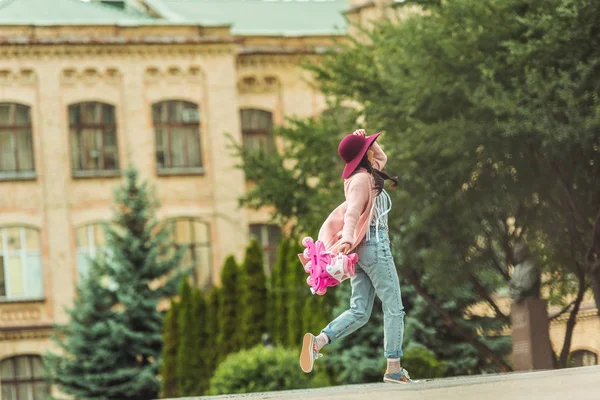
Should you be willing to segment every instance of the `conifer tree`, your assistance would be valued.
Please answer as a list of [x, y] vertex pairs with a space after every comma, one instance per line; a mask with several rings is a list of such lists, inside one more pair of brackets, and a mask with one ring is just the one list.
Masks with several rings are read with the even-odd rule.
[[[124, 184], [115, 192], [115, 213], [112, 221], [114, 227], [106, 226], [107, 247], [106, 256], [100, 258], [106, 265], [104, 282], [109, 282], [112, 292], [113, 312], [104, 311], [106, 314], [102, 324], [97, 327], [95, 342], [87, 348], [73, 347], [63, 356], [54, 359], [58, 364], [67, 365], [72, 360], [78, 360], [78, 372], [84, 365], [97, 364], [89, 373], [69, 377], [64, 374], [56, 381], [63, 392], [78, 392], [77, 399], [98, 398], [133, 400], [142, 400], [158, 397], [160, 386], [158, 376], [162, 346], [163, 313], [157, 309], [160, 300], [174, 296], [182, 274], [180, 264], [184, 249], [173, 253], [168, 231], [161, 228], [155, 217], [155, 210], [158, 204], [147, 183], [139, 181], [137, 170], [131, 168], [126, 171]], [[82, 295], [72, 317], [73, 328], [65, 328], [66, 337], [58, 340], [67, 346], [80, 340], [76, 326], [81, 320], [85, 324], [94, 325], [90, 316], [87, 322], [83, 316], [99, 306], [97, 296]], [[101, 367], [107, 363], [111, 363], [106, 370]], [[96, 388], [101, 388], [101, 395], [96, 394]], [[96, 283], [87, 283], [93, 288]], [[98, 268], [99, 261], [93, 267]]]
[[240, 283], [240, 269], [232, 255], [225, 260], [221, 275], [222, 289], [221, 289], [219, 318], [218, 322], [219, 326], [219, 332], [217, 340], [218, 346], [218, 362], [222, 361], [227, 355], [240, 349], [239, 336], [241, 314]]
[[270, 323], [273, 341], [278, 345], [284, 345], [287, 341], [288, 334], [287, 315], [287, 307], [288, 293], [286, 285], [286, 275], [289, 255], [290, 243], [288, 239], [282, 239], [279, 244], [276, 261], [271, 276], [270, 294], [269, 298], [270, 306]]
[[107, 272], [104, 265], [95, 262], [88, 275], [79, 285], [73, 307], [68, 312], [70, 319], [67, 325], [57, 327], [56, 335], [52, 338], [62, 351], [62, 355], [50, 353], [45, 355], [44, 360], [49, 379], [51, 383], [58, 386], [62, 392], [79, 399], [106, 398], [104, 389], [105, 381], [97, 378], [112, 371], [114, 361], [106, 356], [112, 354], [111, 347], [115, 338], [115, 333], [112, 329], [116, 318], [113, 308], [115, 301], [114, 293], [106, 285]]
[[206, 332], [207, 313], [207, 307], [204, 293], [200, 289], [196, 289], [193, 293], [193, 300], [194, 306], [193, 310], [194, 316], [192, 323], [191, 329], [193, 336], [193, 347], [187, 350], [187, 355], [191, 360], [191, 368], [195, 376], [195, 383], [193, 391], [190, 395], [198, 396], [203, 394], [208, 390], [209, 384], [209, 372], [206, 365], [208, 352]]
[[218, 338], [220, 325], [219, 321], [220, 317], [220, 300], [221, 290], [214, 286], [210, 291], [207, 297], [206, 312], [206, 320], [205, 324], [206, 328], [206, 334], [205, 341], [206, 351], [204, 359], [204, 363], [208, 379], [212, 378], [212, 376], [217, 366], [218, 358], [220, 350], [218, 346]]
[[177, 347], [176, 364], [176, 374], [179, 390], [179, 395], [182, 396], [194, 395], [196, 379], [195, 363], [193, 357], [190, 353], [193, 352], [195, 343], [194, 330], [195, 320], [195, 308], [193, 291], [188, 281], [184, 280], [181, 286], [178, 319], [179, 342]]
[[178, 383], [176, 373], [177, 352], [179, 336], [178, 327], [178, 303], [172, 301], [168, 312], [165, 317], [163, 327], [163, 347], [161, 365], [161, 398], [168, 398], [179, 397]]
[[252, 240], [247, 250], [241, 274], [240, 295], [243, 307], [241, 307], [241, 326], [238, 332], [240, 341], [242, 348], [250, 348], [260, 343], [263, 334], [267, 332], [267, 297], [266, 278], [264, 270], [263, 257], [263, 253], [259, 244], [256, 240]]
[[286, 343], [286, 347], [297, 347], [301, 345], [301, 339], [304, 333], [303, 312], [304, 305], [311, 293], [306, 281], [307, 275], [302, 266], [298, 258], [298, 254], [302, 253], [303, 249], [298, 241], [292, 241], [287, 259], [286, 287], [288, 292], [288, 305], [287, 309], [288, 335]]

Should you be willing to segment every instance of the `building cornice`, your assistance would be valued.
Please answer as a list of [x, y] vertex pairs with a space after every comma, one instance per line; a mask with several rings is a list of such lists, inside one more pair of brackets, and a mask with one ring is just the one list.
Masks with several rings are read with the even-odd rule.
[[92, 57], [109, 57], [113, 56], [126, 57], [161, 56], [159, 57], [179, 56], [202, 55], [208, 56], [229, 54], [236, 55], [238, 51], [238, 45], [234, 42], [207, 42], [200, 41], [196, 42], [176, 42], [168, 43], [162, 42], [128, 43], [118, 44], [96, 43], [92, 44], [56, 43], [42, 45], [0, 44], [0, 55], [3, 59], [34, 58], [65, 58]]
[[36, 325], [30, 326], [0, 328], [0, 342], [5, 341], [11, 341], [31, 339], [46, 339], [50, 337], [53, 333], [55, 329], [53, 325]]

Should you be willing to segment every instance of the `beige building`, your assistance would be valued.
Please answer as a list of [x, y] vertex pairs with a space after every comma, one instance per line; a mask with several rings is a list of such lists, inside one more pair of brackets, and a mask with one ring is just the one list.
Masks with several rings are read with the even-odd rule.
[[[48, 388], [43, 382], [40, 355], [53, 347], [49, 338], [54, 324], [67, 322], [64, 308], [72, 303], [78, 278], [88, 272], [88, 260], [105, 242], [98, 223], [111, 219], [112, 192], [119, 184], [122, 170], [132, 163], [153, 184], [160, 201], [159, 220], [175, 225], [174, 242], [190, 245], [188, 259], [197, 263], [196, 278], [198, 285], [217, 283], [223, 258], [232, 253], [240, 259], [251, 235], [257, 236], [271, 257], [280, 232], [278, 227], [269, 225], [269, 213], [239, 209], [238, 200], [246, 189], [246, 182], [231, 153], [228, 136], [250, 148], [272, 148], [271, 127], [285, 123], [285, 117], [318, 115], [327, 107], [324, 97], [309, 84], [311, 78], [299, 63], [313, 58], [345, 36], [346, 20], [361, 24], [385, 16], [401, 19], [405, 12], [392, 6], [392, 0], [311, 0], [305, 1], [261, 0], [0, 0], [0, 378], [2, 400], [46, 399]], [[598, 356], [599, 344], [590, 347]]]
[[238, 201], [247, 186], [242, 172], [236, 168], [228, 136], [250, 148], [272, 148], [271, 127], [285, 123], [285, 117], [318, 115], [326, 107], [324, 97], [309, 85], [310, 77], [300, 66], [301, 61], [318, 55], [344, 33], [346, 0], [319, 2], [215, 1], [157, 0], [141, 1], [1, 0], [0, 5], [0, 355], [2, 400], [46, 399], [39, 356], [52, 346], [49, 338], [53, 324], [66, 322], [65, 307], [71, 305], [79, 276], [87, 272], [89, 257], [105, 244], [99, 222], [111, 219], [112, 192], [119, 184], [122, 171], [131, 163], [153, 184], [161, 204], [158, 214], [159, 220], [175, 224], [175, 242], [190, 245], [189, 259], [197, 262], [196, 278], [200, 286], [218, 282], [219, 269], [226, 255], [234, 254], [240, 259], [252, 233], [271, 254], [280, 228], [269, 224], [269, 214], [239, 209]]

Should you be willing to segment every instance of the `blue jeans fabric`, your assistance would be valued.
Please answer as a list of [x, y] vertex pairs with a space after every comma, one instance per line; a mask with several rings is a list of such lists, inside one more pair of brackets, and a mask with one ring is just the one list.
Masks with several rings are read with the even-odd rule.
[[363, 240], [356, 249], [359, 259], [355, 269], [355, 276], [351, 278], [352, 293], [350, 301], [350, 308], [327, 325], [323, 331], [330, 339], [330, 344], [352, 333], [366, 324], [371, 316], [375, 294], [381, 299], [384, 315], [384, 347], [385, 357], [399, 357], [403, 355], [402, 348], [404, 328], [404, 312], [398, 275], [391, 252], [388, 231], [380, 229], [376, 238], [375, 227], [370, 227], [371, 231], [370, 241]]

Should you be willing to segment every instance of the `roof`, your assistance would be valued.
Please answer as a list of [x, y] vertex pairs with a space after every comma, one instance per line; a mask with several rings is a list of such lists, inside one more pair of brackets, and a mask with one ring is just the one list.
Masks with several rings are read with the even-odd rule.
[[231, 34], [245, 36], [312, 36], [344, 34], [346, 29], [346, 22], [343, 12], [347, 7], [349, 0], [142, 0], [158, 17], [156, 18], [131, 8], [121, 9], [91, 0], [0, 0], [0, 25], [121, 25], [126, 26], [149, 25], [176, 25], [231, 26]]
[[150, 24], [157, 21], [148, 15], [132, 10], [121, 10], [115, 7], [95, 2], [90, 2], [78, 0], [0, 0], [0, 25], [103, 25], [107, 24], [114, 25], [131, 25]]
[[157, 13], [169, 21], [182, 23], [187, 22], [206, 26], [219, 25], [232, 25], [232, 33], [236, 35], [302, 36], [313, 35], [332, 35], [345, 33], [347, 23], [342, 13], [348, 6], [348, 0], [145, 0], [146, 4]]

